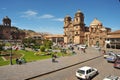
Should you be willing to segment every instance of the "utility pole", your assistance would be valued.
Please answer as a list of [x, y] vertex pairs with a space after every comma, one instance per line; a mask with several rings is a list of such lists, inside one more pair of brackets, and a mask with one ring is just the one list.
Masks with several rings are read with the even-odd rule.
[[10, 57], [10, 65], [13, 65], [12, 60], [12, 34], [10, 37], [10, 44], [11, 48]]

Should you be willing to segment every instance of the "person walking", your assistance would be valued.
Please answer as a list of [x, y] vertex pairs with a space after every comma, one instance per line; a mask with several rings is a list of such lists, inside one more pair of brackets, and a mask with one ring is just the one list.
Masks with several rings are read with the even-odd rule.
[[83, 47], [83, 52], [86, 53], [85, 47], [84, 49]]
[[55, 61], [56, 58], [54, 52], [52, 55], [52, 62], [56, 62]]

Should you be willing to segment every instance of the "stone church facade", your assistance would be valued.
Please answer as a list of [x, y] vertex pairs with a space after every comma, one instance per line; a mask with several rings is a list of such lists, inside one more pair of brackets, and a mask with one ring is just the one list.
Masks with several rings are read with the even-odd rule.
[[68, 43], [77, 44], [85, 44], [89, 46], [94, 46], [92, 45], [97, 46], [101, 46], [101, 47], [105, 45], [105, 41], [107, 38], [108, 33], [111, 32], [111, 28], [104, 27], [102, 23], [96, 18], [92, 21], [89, 27], [85, 26], [84, 17], [84, 15], [79, 9], [75, 14], [73, 21], [71, 17], [67, 15], [64, 19], [64, 43], [70, 44]]
[[11, 19], [6, 16], [6, 18], [5, 16], [2, 20], [2, 24], [0, 26], [0, 40], [8, 40], [12, 39], [16, 40], [20, 39], [21, 40], [25, 38], [25, 32], [24, 32], [16, 27], [12, 26], [11, 25]]

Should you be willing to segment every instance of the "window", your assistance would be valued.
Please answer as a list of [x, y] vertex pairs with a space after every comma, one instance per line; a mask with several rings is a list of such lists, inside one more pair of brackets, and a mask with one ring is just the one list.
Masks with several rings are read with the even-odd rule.
[[78, 34], [78, 32], [75, 33]]
[[85, 71], [83, 70], [79, 70], [76, 72], [83, 74], [85, 74]]
[[87, 69], [86, 74], [89, 74], [89, 70], [88, 71]]
[[94, 69], [91, 69], [91, 71], [94, 71]]
[[78, 18], [76, 18], [76, 21], [78, 21]]
[[87, 74], [91, 73], [91, 69], [87, 70], [86, 74]]

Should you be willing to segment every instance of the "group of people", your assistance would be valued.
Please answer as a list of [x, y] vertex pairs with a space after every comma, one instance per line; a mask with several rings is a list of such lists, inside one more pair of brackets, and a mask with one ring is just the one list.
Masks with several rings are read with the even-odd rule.
[[20, 64], [26, 63], [25, 59], [23, 58], [18, 58], [20, 59], [16, 58], [16, 64], [22, 65]]
[[79, 47], [76, 49], [81, 51], [81, 53], [86, 53], [86, 47]]

